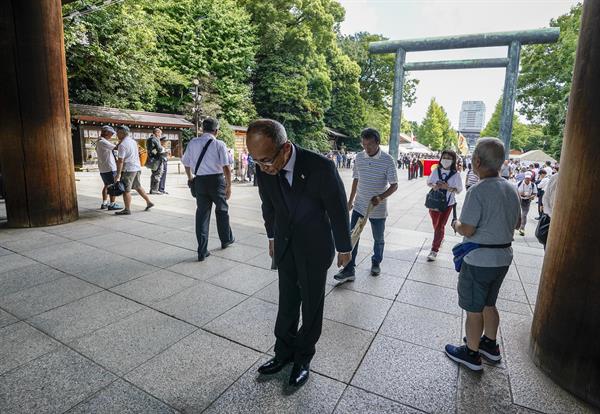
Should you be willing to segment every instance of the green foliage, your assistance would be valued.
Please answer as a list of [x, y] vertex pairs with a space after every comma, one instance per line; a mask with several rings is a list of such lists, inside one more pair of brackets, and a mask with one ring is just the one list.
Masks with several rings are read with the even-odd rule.
[[582, 7], [580, 3], [571, 9], [568, 13], [550, 21], [550, 27], [560, 27], [560, 34], [559, 41], [553, 44], [535, 45], [524, 46], [521, 56], [521, 69], [519, 77], [518, 100], [520, 104], [519, 112], [532, 122], [543, 125], [543, 134], [547, 136], [547, 148], [551, 155], [559, 157], [562, 144], [562, 138], [565, 122], [578, 38]]
[[[524, 152], [535, 149], [541, 149], [545, 151], [549, 151], [551, 141], [550, 137], [546, 136], [544, 132], [544, 128], [538, 124], [526, 124], [521, 122], [515, 114], [513, 117], [513, 129], [511, 139], [511, 149], [516, 149]], [[481, 132], [481, 137], [499, 137], [500, 120], [502, 109], [502, 95], [496, 104], [495, 109], [489, 121], [485, 127]]]
[[456, 149], [457, 145], [457, 133], [452, 128], [446, 112], [442, 106], [441, 106], [432, 98], [425, 117], [421, 125], [417, 136], [420, 143], [427, 145], [432, 149], [436, 151], [446, 149]]
[[[360, 32], [353, 35], [339, 37], [338, 42], [343, 51], [359, 65], [361, 70], [359, 79], [361, 94], [367, 105], [377, 108], [391, 108], [394, 78], [395, 58], [393, 54], [371, 54], [367, 51], [369, 42], [388, 40], [383, 36], [366, 32]], [[412, 79], [407, 76], [405, 78], [405, 83], [403, 91], [403, 107], [410, 107], [416, 100], [416, 87], [419, 81], [416, 79]]]

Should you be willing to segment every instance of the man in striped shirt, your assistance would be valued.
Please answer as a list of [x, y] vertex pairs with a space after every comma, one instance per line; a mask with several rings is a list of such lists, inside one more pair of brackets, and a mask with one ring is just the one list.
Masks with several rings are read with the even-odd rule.
[[[378, 131], [372, 128], [366, 128], [361, 133], [361, 142], [364, 150], [356, 155], [353, 171], [353, 181], [347, 209], [352, 210], [351, 223], [351, 229], [357, 224], [358, 219], [365, 216], [370, 203], [372, 203], [374, 207], [369, 216], [374, 242], [374, 253], [371, 259], [372, 264], [371, 271], [371, 276], [377, 276], [381, 273], [380, 264], [383, 258], [385, 222], [387, 215], [387, 198], [397, 190], [398, 182], [396, 164], [392, 157], [380, 149], [380, 135]], [[355, 264], [359, 241], [352, 251], [352, 259], [348, 265], [333, 278], [340, 284], [355, 280]]]

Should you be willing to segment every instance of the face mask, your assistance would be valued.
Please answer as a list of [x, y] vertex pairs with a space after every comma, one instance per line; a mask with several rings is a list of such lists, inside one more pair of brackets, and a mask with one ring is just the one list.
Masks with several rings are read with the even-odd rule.
[[446, 169], [448, 169], [450, 168], [452, 164], [452, 160], [444, 159], [442, 159], [441, 162], [442, 167]]

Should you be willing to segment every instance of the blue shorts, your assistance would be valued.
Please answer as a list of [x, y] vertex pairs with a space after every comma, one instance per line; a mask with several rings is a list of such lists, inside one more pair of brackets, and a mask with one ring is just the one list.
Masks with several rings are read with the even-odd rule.
[[106, 186], [110, 185], [114, 183], [114, 179], [116, 175], [116, 171], [114, 171], [110, 172], [100, 173], [100, 175], [105, 186]]

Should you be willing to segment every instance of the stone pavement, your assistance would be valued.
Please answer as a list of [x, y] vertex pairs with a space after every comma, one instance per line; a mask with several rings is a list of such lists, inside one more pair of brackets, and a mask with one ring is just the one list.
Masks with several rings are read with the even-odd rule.
[[[273, 378], [258, 378], [255, 368], [272, 354], [274, 324], [277, 307], [277, 272], [271, 271], [256, 189], [248, 184], [236, 184], [231, 202], [232, 226], [238, 242], [221, 251], [214, 220], [211, 224], [210, 258], [202, 263], [195, 262], [194, 201], [188, 194], [184, 175], [168, 174], [168, 196], [154, 197], [156, 206], [151, 212], [142, 212], [143, 202], [135, 196], [133, 215], [121, 218], [99, 209], [100, 178], [97, 173], [77, 173], [81, 220], [67, 225], [25, 230], [0, 229], [0, 413], [198, 413], [456, 413], [582, 413], [594, 411], [543, 376], [528, 358], [528, 337], [544, 252], [533, 236], [535, 221], [531, 220], [526, 237], [516, 236], [515, 259], [500, 294], [502, 362], [499, 366], [486, 365], [482, 374], [460, 368], [444, 356], [443, 344], [461, 342], [464, 313], [457, 307], [456, 274], [451, 263], [450, 248], [458, 238], [450, 234], [436, 263], [425, 262], [432, 236], [428, 214], [423, 206], [426, 190], [424, 179], [409, 182], [401, 170], [400, 190], [391, 198], [382, 275], [376, 279], [368, 275], [371, 239], [367, 225], [361, 246], [357, 281], [334, 289], [330, 280], [336, 269], [331, 269], [326, 301], [324, 327], [308, 384], [296, 391], [286, 386], [289, 369]], [[343, 179], [349, 184], [349, 170], [342, 170]], [[149, 184], [149, 175], [144, 171], [143, 184]]]

